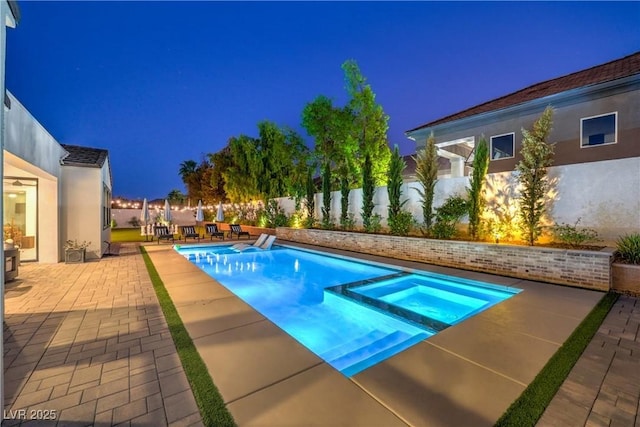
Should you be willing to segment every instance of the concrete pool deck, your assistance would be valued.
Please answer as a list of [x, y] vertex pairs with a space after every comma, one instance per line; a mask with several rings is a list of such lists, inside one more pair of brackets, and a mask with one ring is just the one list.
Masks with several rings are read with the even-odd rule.
[[[155, 244], [145, 246], [225, 401], [240, 426], [325, 425], [391, 426], [396, 425], [492, 425], [601, 297], [602, 293], [368, 256], [360, 258], [412, 268], [418, 268], [523, 288], [524, 292], [349, 379], [340, 374], [168, 246]], [[57, 409], [59, 425], [202, 425], [181, 367], [175, 365], [176, 353], [140, 255], [135, 244], [125, 244], [121, 255], [83, 264], [27, 265], [21, 268], [20, 283], [8, 287], [5, 296], [5, 410], [27, 408]], [[640, 365], [638, 328], [640, 305], [635, 298], [621, 297], [540, 421], [539, 425], [608, 425], [637, 417]], [[18, 424], [21, 420], [5, 420], [6, 425]]]
[[603, 293], [490, 275], [335, 251], [331, 252], [404, 267], [420, 269], [525, 289], [520, 294], [456, 326], [450, 328], [350, 378], [346, 378], [168, 246], [149, 245], [147, 250], [226, 403], [239, 425], [383, 425], [460, 425], [491, 426], [521, 393], [569, 335], [602, 297]]

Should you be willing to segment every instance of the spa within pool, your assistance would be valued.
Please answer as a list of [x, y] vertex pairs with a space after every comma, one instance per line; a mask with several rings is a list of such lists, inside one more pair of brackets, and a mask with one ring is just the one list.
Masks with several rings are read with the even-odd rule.
[[240, 253], [227, 246], [207, 246], [175, 247], [177, 251], [340, 372], [349, 377], [435, 334], [516, 294], [519, 290], [490, 284], [423, 272], [409, 273], [391, 267], [368, 263], [345, 257], [335, 257], [309, 251], [276, 246], [267, 251], [252, 250]]

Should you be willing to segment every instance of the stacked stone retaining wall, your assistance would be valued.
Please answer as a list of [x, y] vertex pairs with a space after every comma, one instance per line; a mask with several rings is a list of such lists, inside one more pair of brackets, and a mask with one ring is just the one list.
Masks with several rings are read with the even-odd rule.
[[570, 250], [551, 248], [443, 240], [348, 232], [308, 229], [276, 228], [276, 234], [279, 239], [399, 259], [407, 260], [526, 279], [605, 291], [610, 290], [611, 276], [611, 254], [607, 252], [580, 250]]

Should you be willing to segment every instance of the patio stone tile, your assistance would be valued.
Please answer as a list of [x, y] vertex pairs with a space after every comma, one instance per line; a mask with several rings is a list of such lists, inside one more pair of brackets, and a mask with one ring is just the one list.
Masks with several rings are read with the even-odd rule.
[[26, 408], [39, 403], [46, 402], [50, 397], [53, 388], [46, 388], [48, 389], [37, 390], [39, 391], [20, 393], [14, 402], [12, 406], [15, 408]]
[[138, 426], [147, 426], [162, 427], [167, 425], [167, 422], [164, 410], [160, 408], [161, 409], [156, 409], [146, 413], [138, 417], [131, 420], [131, 425]]
[[232, 401], [318, 364], [323, 362], [291, 337], [269, 321], [265, 320], [193, 340], [211, 375], [226, 402]]
[[146, 399], [142, 398], [118, 407], [113, 410], [113, 424], [119, 424], [131, 420], [140, 416], [147, 412]]
[[193, 413], [185, 417], [172, 422], [168, 425], [171, 427], [181, 427], [194, 426], [203, 425], [200, 417], [197, 413]]
[[463, 359], [424, 341], [354, 376], [355, 382], [391, 410], [402, 415], [411, 425], [438, 426], [492, 426], [513, 401], [521, 394], [525, 386], [470, 361]]
[[73, 373], [69, 372], [65, 373], [51, 377], [43, 379], [40, 383], [39, 387], [40, 389], [52, 387], [63, 384], [69, 384], [71, 380]]
[[131, 387], [130, 392], [131, 396], [135, 397], [136, 399], [153, 395], [160, 392], [160, 383], [157, 381], [151, 381], [140, 385]]
[[77, 426], [78, 424], [85, 423], [85, 425], [93, 424], [95, 416], [96, 401], [90, 401], [78, 405], [70, 407], [59, 412], [58, 417], [59, 425], [66, 425]]
[[77, 369], [74, 371], [70, 385], [70, 387], [78, 386], [79, 385], [90, 382], [100, 379], [102, 371], [102, 365], [98, 365], [89, 367]]
[[158, 375], [155, 369], [149, 369], [149, 370], [136, 374], [131, 375], [129, 378], [129, 383], [131, 387], [134, 387], [148, 382], [153, 381], [158, 379]]
[[166, 376], [160, 378], [160, 386], [162, 390], [162, 395], [167, 397], [172, 395], [186, 390], [190, 390], [190, 386], [186, 376], [183, 372], [179, 372]]
[[328, 365], [324, 363], [311, 368], [229, 403], [228, 408], [239, 425], [272, 426], [298, 426], [302, 425], [335, 426], [379, 426], [390, 427], [407, 425], [372, 397], [365, 393], [354, 383]]
[[146, 397], [147, 407], [148, 411], [153, 411], [160, 408], [164, 408], [164, 404], [161, 393], [157, 393]]
[[168, 397], [163, 397], [165, 411], [167, 415], [167, 420], [170, 424], [195, 414], [195, 417], [199, 418], [199, 411], [192, 394], [191, 389]]

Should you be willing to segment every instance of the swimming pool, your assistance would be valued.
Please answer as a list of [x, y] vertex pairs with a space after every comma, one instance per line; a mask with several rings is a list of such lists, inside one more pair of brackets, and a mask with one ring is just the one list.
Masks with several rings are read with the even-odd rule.
[[465, 319], [515, 294], [518, 290], [443, 276], [408, 273], [391, 267], [366, 263], [354, 259], [329, 256], [304, 250], [275, 246], [269, 251], [234, 252], [229, 246], [190, 246], [176, 250], [313, 352], [346, 376], [351, 376], [431, 336], [447, 327]]

